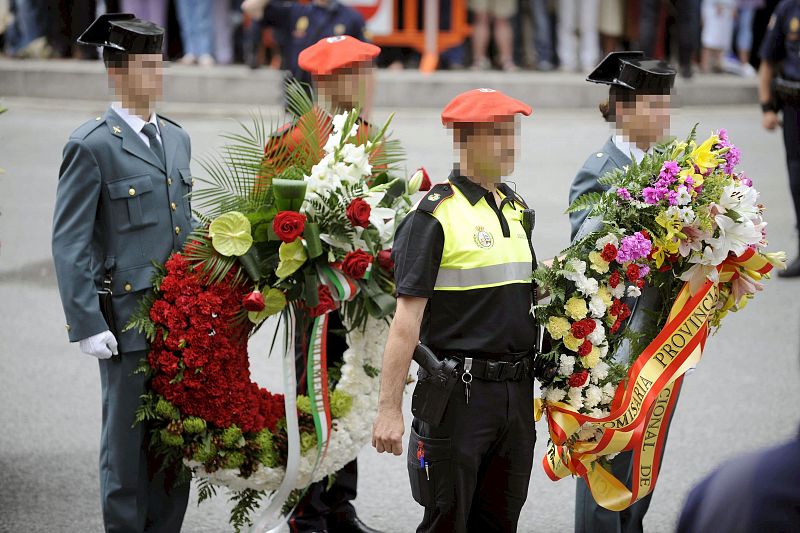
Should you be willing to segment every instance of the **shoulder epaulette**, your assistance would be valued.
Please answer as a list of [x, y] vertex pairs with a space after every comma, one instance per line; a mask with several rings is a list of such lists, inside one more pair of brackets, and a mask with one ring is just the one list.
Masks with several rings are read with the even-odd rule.
[[593, 154], [587, 159], [583, 166], [583, 169], [594, 173], [599, 174], [609, 160], [610, 156], [609, 152], [604, 152], [600, 151]]
[[418, 204], [417, 209], [428, 213], [433, 214], [440, 204], [454, 195], [453, 186], [448, 182], [436, 184], [431, 188]]
[[158, 114], [158, 117], [180, 128], [182, 128], [182, 126], [178, 123], [168, 117], [164, 116], [165, 115]]
[[91, 132], [101, 125], [105, 123], [105, 118], [102, 116], [98, 116], [95, 118], [87, 121], [80, 126], [74, 130], [70, 136], [71, 139], [78, 139], [82, 140], [86, 138]]

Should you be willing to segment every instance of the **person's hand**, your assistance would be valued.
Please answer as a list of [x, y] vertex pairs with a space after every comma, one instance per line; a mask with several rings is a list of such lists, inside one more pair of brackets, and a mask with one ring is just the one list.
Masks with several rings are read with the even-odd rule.
[[762, 116], [762, 124], [764, 128], [770, 131], [774, 130], [781, 125], [778, 115], [775, 111], [765, 111]]
[[114, 355], [118, 355], [118, 344], [116, 339], [112, 333], [108, 330], [80, 341], [80, 350], [84, 353], [95, 357], [101, 360], [108, 359]]
[[243, 0], [241, 7], [242, 11], [250, 17], [255, 20], [260, 20], [263, 16], [265, 8], [269, 0]]
[[379, 410], [373, 425], [373, 435], [372, 444], [376, 449], [378, 453], [388, 452], [397, 455], [402, 455], [403, 451], [402, 440], [405, 428], [402, 412], [396, 409], [388, 410]]

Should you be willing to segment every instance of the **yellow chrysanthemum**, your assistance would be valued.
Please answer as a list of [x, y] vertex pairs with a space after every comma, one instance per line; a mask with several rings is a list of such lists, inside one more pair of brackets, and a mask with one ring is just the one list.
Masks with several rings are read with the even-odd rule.
[[602, 257], [601, 253], [597, 251], [592, 251], [589, 255], [589, 259], [591, 263], [591, 268], [597, 272], [601, 274], [606, 274], [609, 270], [609, 262], [606, 262]]
[[571, 351], [577, 352], [580, 347], [584, 341], [575, 337], [571, 333], [567, 333], [563, 338], [564, 345]]
[[588, 313], [588, 309], [585, 299], [575, 296], [568, 300], [565, 305], [565, 312], [572, 320], [580, 320], [586, 317]]
[[590, 369], [595, 367], [599, 363], [600, 359], [600, 349], [593, 345], [591, 352], [586, 356], [581, 359], [583, 366]]
[[548, 323], [546, 327], [550, 335], [554, 339], [561, 339], [570, 329], [570, 322], [566, 318], [562, 317], [551, 316], [548, 320]]

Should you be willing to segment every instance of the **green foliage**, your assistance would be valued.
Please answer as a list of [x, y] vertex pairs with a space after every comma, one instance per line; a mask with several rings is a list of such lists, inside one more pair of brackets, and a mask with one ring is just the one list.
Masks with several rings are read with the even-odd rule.
[[261, 498], [265, 495], [265, 491], [257, 491], [253, 489], [247, 489], [233, 493], [229, 500], [233, 505], [230, 517], [230, 522], [237, 533], [240, 533], [243, 529], [252, 525], [252, 521], [250, 517], [259, 507]]
[[198, 498], [198, 506], [205, 501], [216, 495], [216, 487], [207, 479], [202, 479], [197, 482]]
[[[207, 283], [212, 284], [222, 281], [225, 277], [237, 263], [237, 258], [224, 256], [216, 251], [213, 246], [211, 240], [207, 235], [205, 229], [199, 229], [194, 231], [188, 240], [196, 242], [192, 246], [185, 248], [184, 253], [185, 258], [196, 266], [206, 278]], [[233, 280], [234, 284], [244, 282], [244, 276], [241, 270], [237, 270]]]
[[380, 369], [377, 368], [367, 363], [366, 362], [363, 366], [364, 371], [367, 376], [372, 379], [377, 378], [380, 374]]
[[567, 210], [567, 213], [572, 213], [585, 210], [590, 210], [603, 201], [603, 194], [596, 192], [590, 192], [582, 195], [575, 199], [575, 201], [571, 204]]

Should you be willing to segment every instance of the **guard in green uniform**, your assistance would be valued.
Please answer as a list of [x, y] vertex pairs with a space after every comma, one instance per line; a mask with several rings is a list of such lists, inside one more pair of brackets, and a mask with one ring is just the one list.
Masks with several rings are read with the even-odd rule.
[[[374, 423], [373, 444], [379, 452], [402, 454], [402, 439], [405, 427], [401, 410], [403, 391], [412, 355], [422, 363], [412, 405], [414, 416], [408, 451], [408, 467], [413, 497], [426, 511], [417, 532], [469, 532], [515, 531], [530, 481], [535, 437], [531, 360], [535, 350], [536, 329], [531, 310], [535, 293], [531, 278], [535, 260], [530, 239], [532, 213], [521, 198], [502, 179], [513, 171], [516, 139], [515, 114], [530, 115], [531, 107], [492, 89], [478, 89], [458, 95], [442, 112], [443, 124], [452, 127], [459, 161], [447, 182], [435, 185], [397, 229], [393, 251], [398, 302], [385, 351], [378, 414]], [[429, 355], [418, 359], [419, 352]]]
[[70, 342], [79, 342], [83, 352], [99, 359], [102, 393], [102, 427], [100, 461], [100, 490], [106, 532], [179, 532], [188, 500], [189, 484], [173, 489], [163, 474], [156, 476], [157, 466], [149, 469], [146, 451], [146, 429], [140, 424], [134, 425], [135, 412], [147, 387], [144, 375], [132, 374], [149, 349], [145, 337], [134, 331], [121, 332], [145, 294], [152, 289], [153, 261], [163, 263], [173, 251], [180, 250], [193, 225], [188, 196], [192, 188], [189, 136], [180, 126], [152, 110], [162, 91], [162, 28], [128, 14], [110, 14], [99, 17], [78, 40], [83, 44], [102, 47], [109, 80], [117, 99], [106, 112], [75, 129], [65, 147], [59, 177], [53, 225], [52, 250]]

